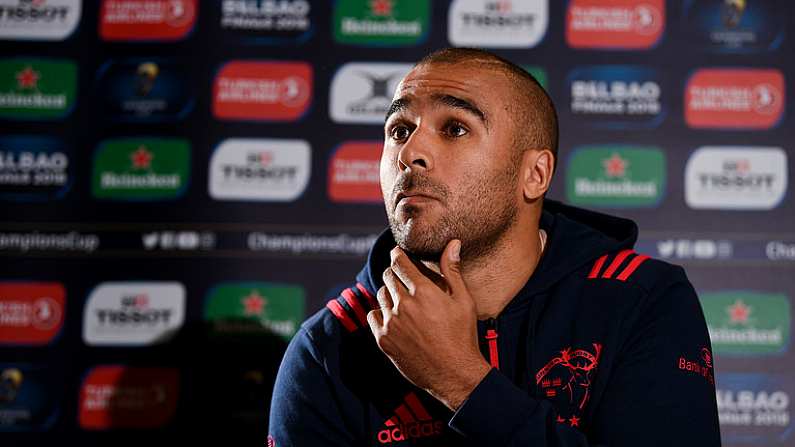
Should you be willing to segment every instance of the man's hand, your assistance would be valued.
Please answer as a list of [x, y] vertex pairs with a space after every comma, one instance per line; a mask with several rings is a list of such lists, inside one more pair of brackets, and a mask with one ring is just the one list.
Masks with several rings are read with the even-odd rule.
[[486, 375], [491, 368], [480, 353], [477, 336], [477, 320], [475, 304], [462, 278], [460, 268], [460, 241], [452, 240], [442, 254], [440, 266], [444, 282], [441, 287], [430, 278], [422, 273], [402, 249], [396, 247], [390, 252], [392, 265], [383, 272], [384, 286], [376, 293], [380, 308], [369, 312], [367, 317], [369, 325], [379, 347], [390, 359], [404, 377], [417, 386], [425, 390], [452, 410], [456, 410]]

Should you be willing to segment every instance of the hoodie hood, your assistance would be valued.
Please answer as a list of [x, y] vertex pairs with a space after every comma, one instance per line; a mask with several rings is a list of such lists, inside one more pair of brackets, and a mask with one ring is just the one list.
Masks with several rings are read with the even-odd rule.
[[[548, 233], [547, 244], [541, 261], [525, 287], [525, 292], [534, 293], [549, 288], [569, 273], [594, 260], [605, 253], [632, 248], [636, 242], [638, 233], [637, 225], [631, 220], [571, 206], [549, 199], [545, 199], [539, 225]], [[389, 252], [396, 244], [390, 230], [386, 229], [378, 238], [370, 250], [366, 264], [357, 276], [357, 281], [362, 284], [374, 294], [383, 286], [382, 273], [390, 264]]]

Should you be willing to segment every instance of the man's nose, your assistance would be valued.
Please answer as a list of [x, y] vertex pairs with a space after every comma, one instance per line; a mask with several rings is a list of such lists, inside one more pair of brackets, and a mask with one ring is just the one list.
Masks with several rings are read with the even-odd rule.
[[403, 171], [407, 169], [412, 170], [421, 170], [428, 171], [433, 168], [432, 145], [432, 139], [429, 131], [421, 126], [419, 126], [414, 131], [400, 149], [397, 160], [399, 169]]

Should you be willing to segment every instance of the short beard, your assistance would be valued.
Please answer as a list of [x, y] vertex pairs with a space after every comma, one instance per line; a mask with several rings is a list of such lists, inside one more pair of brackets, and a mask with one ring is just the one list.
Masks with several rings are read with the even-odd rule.
[[[462, 241], [461, 256], [462, 260], [473, 261], [485, 258], [499, 248], [501, 241], [506, 233], [516, 222], [519, 208], [514, 195], [518, 177], [518, 160], [512, 159], [504, 169], [485, 173], [480, 178], [472, 179], [458, 194], [452, 194], [443, 186], [435, 183], [421, 174], [410, 174], [400, 179], [394, 186], [397, 191], [414, 187], [422, 191], [431, 191], [441, 198], [447, 210], [431, 228], [414, 228], [412, 223], [404, 224], [397, 221], [394, 209], [387, 209], [388, 219], [396, 244], [420, 260], [438, 262], [448, 243], [455, 238]], [[417, 215], [421, 212], [414, 207], [405, 207], [404, 211], [408, 216]]]

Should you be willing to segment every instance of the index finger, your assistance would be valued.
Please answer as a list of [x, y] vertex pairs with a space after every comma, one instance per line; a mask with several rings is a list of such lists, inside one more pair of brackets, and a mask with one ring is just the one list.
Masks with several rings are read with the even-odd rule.
[[390, 251], [391, 263], [390, 268], [407, 289], [410, 295], [414, 295], [416, 290], [417, 286], [427, 283], [435, 283], [430, 277], [424, 274], [411, 258], [401, 248], [396, 246], [393, 250]]

